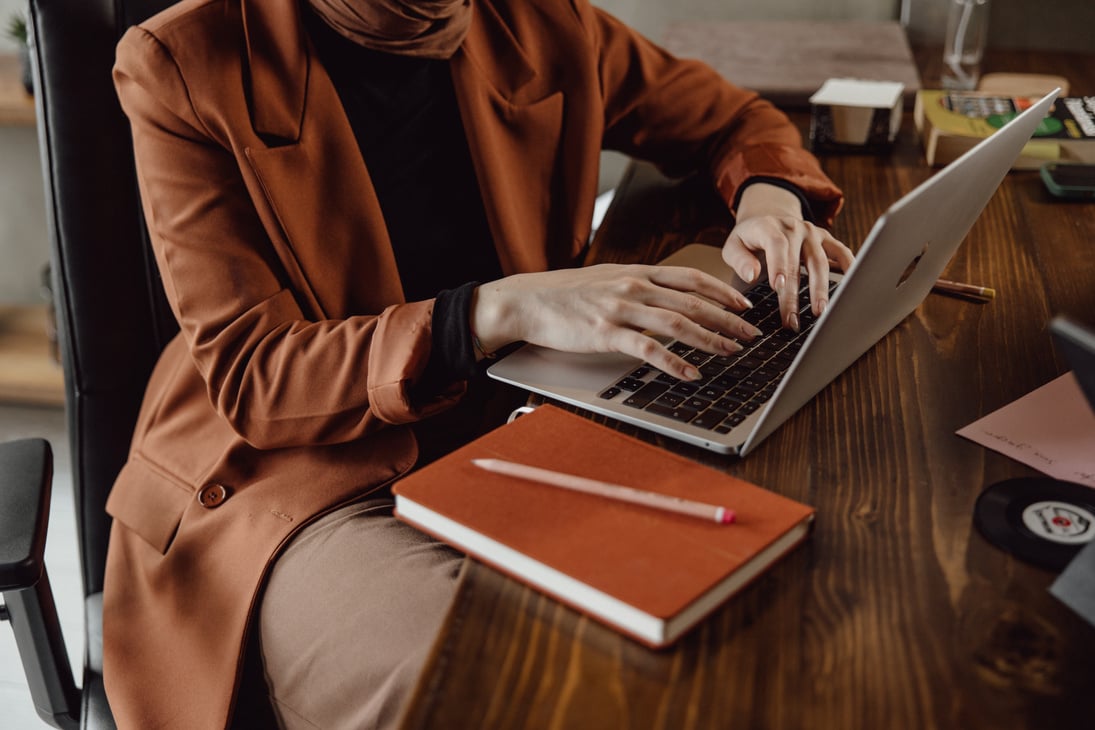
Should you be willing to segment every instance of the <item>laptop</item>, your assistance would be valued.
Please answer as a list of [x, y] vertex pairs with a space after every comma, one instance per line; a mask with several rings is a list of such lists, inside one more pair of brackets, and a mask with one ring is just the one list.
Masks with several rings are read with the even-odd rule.
[[830, 276], [830, 303], [819, 318], [812, 317], [806, 295], [800, 296], [800, 334], [779, 328], [778, 313], [773, 316], [774, 294], [765, 282], [750, 288], [722, 261], [719, 247], [692, 244], [664, 260], [665, 264], [695, 266], [745, 291], [755, 306], [743, 315], [766, 333], [730, 358], [693, 350], [676, 342], [666, 344], [698, 367], [704, 377], [698, 382], [682, 382], [628, 355], [567, 353], [527, 344], [488, 367], [488, 376], [535, 393], [723, 454], [746, 455], [921, 304], [1047, 112], [1060, 90], [1055, 90], [892, 205], [875, 223], [847, 273]]

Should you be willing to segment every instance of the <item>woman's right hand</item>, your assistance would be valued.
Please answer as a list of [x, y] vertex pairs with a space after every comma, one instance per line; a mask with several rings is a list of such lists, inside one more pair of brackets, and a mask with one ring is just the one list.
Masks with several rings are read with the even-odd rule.
[[701, 376], [696, 368], [668, 350], [654, 336], [667, 336], [710, 352], [732, 354], [742, 349], [736, 340], [751, 340], [761, 332], [728, 309], [740, 312], [751, 306], [745, 296], [729, 285], [703, 272], [685, 267], [605, 264], [588, 267], [511, 276], [478, 286], [471, 308], [470, 325], [485, 351], [490, 352], [520, 340], [563, 351], [578, 352], [619, 352], [635, 356], [674, 376], [690, 381]]

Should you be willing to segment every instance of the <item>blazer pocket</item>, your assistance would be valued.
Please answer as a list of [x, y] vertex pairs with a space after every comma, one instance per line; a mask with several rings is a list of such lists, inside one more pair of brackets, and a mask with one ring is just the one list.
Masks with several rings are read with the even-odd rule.
[[114, 519], [139, 536], [162, 554], [166, 553], [176, 534], [184, 512], [194, 497], [194, 489], [172, 478], [139, 458], [131, 457], [121, 471], [107, 500], [106, 510]]

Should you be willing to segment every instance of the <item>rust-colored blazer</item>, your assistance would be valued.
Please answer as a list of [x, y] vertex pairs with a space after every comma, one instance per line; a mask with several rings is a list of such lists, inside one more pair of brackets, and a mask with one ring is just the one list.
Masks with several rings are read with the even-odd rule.
[[[150, 382], [130, 454], [107, 504], [114, 521], [104, 596], [104, 672], [111, 705], [122, 728], [199, 728], [224, 726], [230, 716], [247, 630], [264, 576], [278, 550], [301, 526], [324, 512], [386, 484], [412, 467], [418, 450], [408, 424], [452, 405], [464, 391], [460, 384], [424, 403], [412, 403], [407, 393], [429, 359], [432, 301], [406, 303], [370, 178], [332, 84], [300, 28], [298, 0], [186, 0], [127, 33], [118, 47], [115, 82], [132, 127], [143, 204], [157, 260], [182, 333], [166, 348]], [[830, 219], [841, 197], [782, 114], [753, 95], [726, 84], [704, 65], [675, 60], [582, 0], [476, 0], [474, 26], [450, 63], [455, 88], [494, 241], [506, 274], [573, 265], [589, 235], [602, 145], [655, 161], [674, 174], [707, 168], [726, 201], [752, 175], [777, 176], [798, 184]]]

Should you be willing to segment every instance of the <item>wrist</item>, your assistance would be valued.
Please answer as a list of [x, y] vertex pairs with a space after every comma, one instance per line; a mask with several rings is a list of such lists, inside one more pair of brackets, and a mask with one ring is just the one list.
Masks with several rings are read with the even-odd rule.
[[478, 286], [472, 296], [468, 323], [477, 360], [492, 358], [497, 351], [520, 338], [509, 331], [511, 323], [511, 308], [503, 287], [499, 286], [497, 281]]
[[797, 219], [803, 219], [803, 198], [783, 187], [765, 182], [758, 181], [747, 185], [740, 193], [735, 210], [735, 216], [738, 221], [759, 216], [793, 217]]

